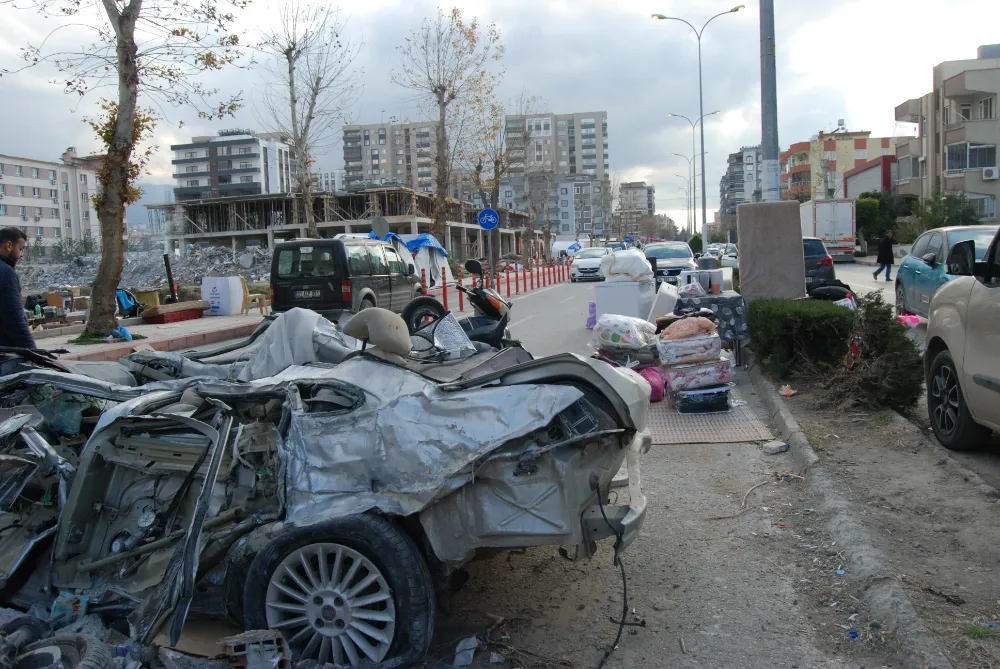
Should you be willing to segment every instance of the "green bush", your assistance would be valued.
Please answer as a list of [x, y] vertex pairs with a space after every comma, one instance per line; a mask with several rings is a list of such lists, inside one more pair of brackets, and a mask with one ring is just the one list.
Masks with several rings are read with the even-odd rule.
[[828, 368], [838, 363], [847, 352], [849, 339], [854, 323], [854, 313], [845, 307], [837, 306], [833, 302], [810, 299], [798, 300], [769, 299], [752, 301], [750, 305], [748, 322], [752, 348], [762, 365], [780, 378], [786, 377], [797, 368], [811, 370]]
[[853, 343], [850, 364], [841, 366], [830, 380], [831, 399], [840, 403], [850, 401], [866, 408], [889, 408], [898, 411], [907, 411], [915, 407], [923, 390], [924, 374], [921, 352], [918, 346], [907, 334], [907, 328], [897, 321], [893, 306], [885, 302], [880, 293], [874, 292], [856, 299], [858, 306], [850, 339]]

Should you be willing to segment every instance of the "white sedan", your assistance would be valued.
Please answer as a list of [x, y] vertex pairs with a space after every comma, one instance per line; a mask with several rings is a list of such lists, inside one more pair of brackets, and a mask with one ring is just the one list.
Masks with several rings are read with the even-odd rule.
[[579, 251], [575, 257], [571, 265], [571, 282], [576, 282], [582, 280], [602, 280], [603, 277], [600, 272], [601, 259], [613, 251], [608, 248], [587, 248]]

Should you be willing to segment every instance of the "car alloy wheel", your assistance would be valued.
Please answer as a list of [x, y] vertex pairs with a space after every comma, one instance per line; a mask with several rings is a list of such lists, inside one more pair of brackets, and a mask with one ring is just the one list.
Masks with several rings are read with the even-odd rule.
[[344, 545], [333, 543], [315, 543], [303, 546], [289, 553], [273, 572], [266, 593], [266, 616], [268, 627], [282, 631], [292, 646], [302, 647], [301, 658], [316, 659], [321, 665], [327, 662], [355, 667], [365, 662], [377, 663], [385, 659], [392, 645], [396, 621], [396, 612], [391, 589], [379, 568], [364, 555]]
[[958, 425], [962, 399], [955, 371], [949, 364], [938, 365], [936, 374], [932, 377], [929, 392], [929, 404], [932, 419], [937, 430], [943, 435], [950, 435], [954, 433]]
[[910, 312], [906, 309], [905, 298], [905, 290], [903, 284], [897, 281], [895, 295], [895, 307], [897, 315], [908, 315]]

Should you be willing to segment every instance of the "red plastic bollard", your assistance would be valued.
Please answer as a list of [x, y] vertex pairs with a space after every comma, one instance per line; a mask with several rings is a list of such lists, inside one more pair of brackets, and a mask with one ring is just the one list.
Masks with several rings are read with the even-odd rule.
[[[459, 311], [464, 313], [464, 295], [462, 291], [458, 289], [458, 297]], [[458, 272], [457, 285], [460, 287], [464, 285], [463, 280], [462, 267], [458, 267]]]
[[506, 288], [507, 296], [509, 299], [511, 295], [510, 276], [510, 272], [509, 268], [505, 270], [506, 280]]
[[535, 276], [534, 271], [531, 265], [531, 261], [529, 261], [529, 266], [528, 273], [530, 277], [530, 283], [532, 292], [535, 288]]
[[422, 294], [427, 295], [426, 271], [425, 268], [421, 268], [421, 282]]
[[442, 266], [441, 271], [442, 282], [441, 286], [442, 290], [442, 304], [445, 311], [448, 311], [448, 300], [447, 285], [445, 279], [447, 270], [446, 266]]
[[522, 288], [523, 292], [527, 292], [528, 288], [527, 272], [526, 268], [522, 265], [521, 274]]

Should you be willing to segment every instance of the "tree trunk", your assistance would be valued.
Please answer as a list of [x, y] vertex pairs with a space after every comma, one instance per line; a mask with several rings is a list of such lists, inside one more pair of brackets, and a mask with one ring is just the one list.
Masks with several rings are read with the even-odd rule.
[[447, 103], [445, 98], [446, 92], [442, 90], [437, 92], [437, 100], [439, 115], [439, 126], [437, 136], [435, 187], [435, 196], [434, 219], [432, 225], [432, 232], [438, 239], [442, 241], [445, 226], [447, 201], [450, 172], [449, 168], [450, 164], [446, 125], [446, 115]]
[[137, 63], [137, 49], [134, 38], [135, 25], [141, 9], [142, 0], [134, 0], [119, 13], [113, 0], [104, 0], [104, 6], [116, 34], [118, 69], [118, 99], [115, 121], [104, 163], [98, 175], [100, 189], [98, 213], [102, 238], [101, 258], [92, 288], [90, 302], [90, 314], [86, 329], [89, 334], [105, 337], [116, 328], [116, 293], [121, 277], [124, 259], [124, 208], [129, 188], [130, 161], [135, 142], [134, 129], [135, 125], [139, 79]]
[[296, 176], [295, 181], [302, 196], [303, 214], [307, 228], [306, 236], [314, 238], [319, 236], [312, 207], [311, 186], [311, 180], [308, 173], [308, 149], [305, 135], [299, 127], [297, 111], [298, 103], [295, 72], [295, 67], [298, 56], [291, 50], [295, 47], [291, 47], [285, 53], [287, 68], [289, 95], [289, 110], [293, 148], [295, 153]]

